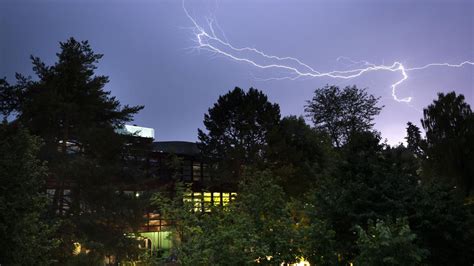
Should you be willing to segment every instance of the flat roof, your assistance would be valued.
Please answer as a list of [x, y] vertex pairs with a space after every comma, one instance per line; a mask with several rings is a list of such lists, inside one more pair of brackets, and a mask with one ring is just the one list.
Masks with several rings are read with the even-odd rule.
[[153, 142], [153, 151], [158, 152], [169, 153], [173, 154], [188, 155], [195, 156], [200, 154], [200, 150], [197, 143], [193, 142], [183, 141], [159, 141], [157, 142]]
[[153, 128], [142, 127], [133, 125], [124, 125], [124, 127], [117, 130], [118, 133], [120, 134], [129, 135], [133, 135], [139, 137], [147, 138], [151, 138], [154, 139], [155, 137], [155, 132]]

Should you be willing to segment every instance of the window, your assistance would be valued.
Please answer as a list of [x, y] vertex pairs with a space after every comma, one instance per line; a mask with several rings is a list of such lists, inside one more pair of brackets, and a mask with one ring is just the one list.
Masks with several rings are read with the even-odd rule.
[[210, 177], [209, 168], [206, 164], [202, 164], [202, 181], [206, 182], [209, 181], [210, 181]]
[[195, 212], [199, 212], [202, 211], [202, 193], [198, 192], [194, 192], [193, 195], [192, 202], [193, 200], [194, 210]]
[[208, 192], [204, 192], [204, 198], [203, 196], [204, 202], [204, 211], [206, 212], [210, 212], [210, 209], [213, 203], [212, 200], [212, 193]]
[[47, 198], [52, 201], [54, 198], [56, 190], [54, 189], [48, 189], [46, 190]]
[[193, 181], [201, 181], [201, 163], [199, 162], [193, 162], [192, 167]]
[[223, 206], [227, 206], [229, 204], [230, 198], [230, 193], [222, 193], [222, 204]]
[[192, 168], [191, 161], [183, 161], [182, 165], [182, 169], [183, 179], [185, 181], [191, 181], [192, 179]]
[[64, 189], [63, 192], [63, 196], [62, 200], [63, 206], [63, 210], [68, 210], [70, 206], [71, 200], [71, 190], [67, 189]]
[[221, 201], [221, 193], [219, 192], [213, 192], [213, 202], [215, 206], [219, 206], [222, 202]]
[[206, 212], [210, 212], [212, 206], [228, 206], [230, 202], [235, 199], [237, 193], [233, 192], [232, 193], [228, 192], [194, 192], [184, 196], [183, 201], [192, 203], [192, 207], [195, 212], [199, 212], [203, 211]]

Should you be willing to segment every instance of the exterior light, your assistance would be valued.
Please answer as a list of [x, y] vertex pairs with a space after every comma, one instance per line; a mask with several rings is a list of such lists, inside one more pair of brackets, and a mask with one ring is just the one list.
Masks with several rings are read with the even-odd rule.
[[73, 252], [73, 255], [79, 255], [81, 252], [81, 244], [78, 242], [74, 242], [73, 245], [74, 246], [73, 250], [72, 254]]

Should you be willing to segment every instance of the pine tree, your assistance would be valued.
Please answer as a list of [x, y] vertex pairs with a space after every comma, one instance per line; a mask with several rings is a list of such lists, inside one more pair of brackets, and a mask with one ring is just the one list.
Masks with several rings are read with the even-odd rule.
[[79, 42], [72, 38], [60, 43], [60, 51], [57, 55], [57, 62], [50, 67], [37, 57], [31, 57], [37, 81], [17, 74], [17, 83], [12, 86], [2, 85], [2, 112], [6, 115], [16, 115], [15, 121], [24, 124], [31, 133], [42, 138], [45, 141], [40, 153], [41, 159], [49, 162], [48, 183], [56, 188], [52, 203], [51, 214], [59, 216], [64, 222], [59, 234], [63, 244], [59, 253], [64, 261], [70, 253], [74, 242], [80, 242], [83, 246], [100, 255], [119, 255], [127, 253], [135, 247], [130, 239], [124, 236], [125, 232], [132, 231], [141, 223], [142, 211], [137, 199], [129, 198], [118, 192], [122, 189], [119, 185], [130, 179], [129, 172], [123, 164], [127, 152], [126, 137], [116, 133], [116, 129], [133, 119], [133, 115], [141, 110], [144, 106], [121, 106], [120, 102], [105, 89], [109, 77], [94, 74], [98, 62], [103, 55], [94, 53], [87, 41]]

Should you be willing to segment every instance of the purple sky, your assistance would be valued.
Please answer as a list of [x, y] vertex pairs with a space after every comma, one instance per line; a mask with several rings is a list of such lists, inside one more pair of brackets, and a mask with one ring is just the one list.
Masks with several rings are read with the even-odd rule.
[[[399, 97], [414, 97], [411, 105], [395, 102], [390, 96], [390, 85], [400, 79], [399, 73], [374, 72], [349, 80], [323, 78], [302, 80], [262, 81], [257, 78], [273, 77], [278, 74], [271, 70], [261, 71], [248, 64], [235, 62], [221, 56], [215, 56], [207, 52], [188, 49], [194, 45], [191, 23], [184, 13], [180, 1], [44, 1], [2, 0], [0, 4], [0, 76], [6, 76], [11, 83], [15, 72], [32, 74], [29, 54], [37, 55], [50, 64], [54, 63], [59, 41], [63, 41], [72, 36], [80, 40], [89, 40], [95, 52], [106, 54], [99, 65], [98, 73], [108, 75], [111, 81], [106, 87], [123, 103], [145, 105], [145, 109], [136, 117], [135, 124], [155, 128], [157, 140], [197, 140], [197, 128], [202, 127], [203, 115], [218, 97], [237, 86], [245, 89], [254, 87], [264, 91], [271, 101], [279, 103], [283, 115], [302, 115], [306, 100], [311, 98], [314, 89], [329, 84], [346, 85], [355, 84], [360, 87], [368, 87], [370, 93], [381, 97], [385, 108], [376, 121], [376, 129], [393, 144], [403, 140], [407, 121], [419, 122], [421, 110], [435, 98], [437, 92], [455, 91], [465, 95], [469, 104], [474, 105], [474, 66], [459, 68], [438, 67], [410, 73], [408, 80], [399, 87]], [[254, 47], [273, 55], [297, 57], [317, 70], [324, 71], [347, 69], [345, 65], [335, 60], [341, 55], [356, 60], [366, 60], [376, 64], [391, 64], [398, 60], [407, 67], [416, 67], [431, 63], [445, 62], [454, 64], [467, 60], [474, 61], [474, 2], [470, 0], [420, 1], [356, 1], [352, 0], [322, 1], [188, 1], [186, 6], [191, 15], [201, 22], [211, 16], [217, 19], [228, 40], [238, 47]]]

